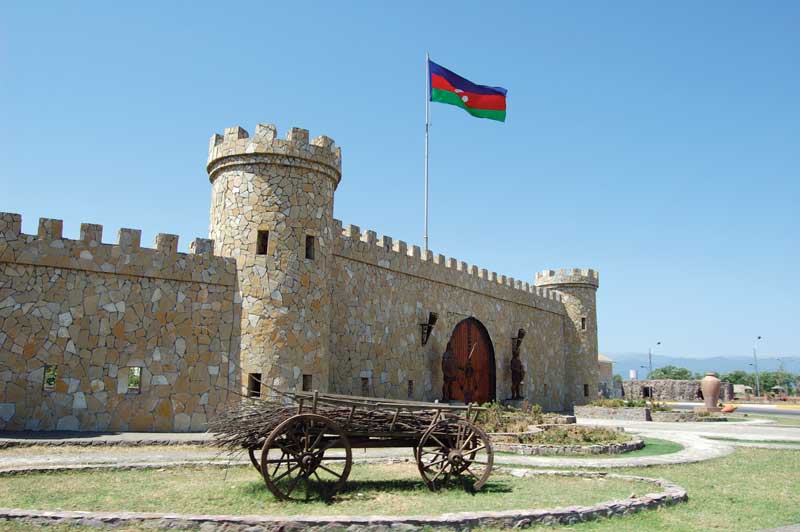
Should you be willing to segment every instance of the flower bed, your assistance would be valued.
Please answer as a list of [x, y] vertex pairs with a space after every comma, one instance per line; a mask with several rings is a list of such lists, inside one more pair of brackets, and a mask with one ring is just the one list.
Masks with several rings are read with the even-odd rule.
[[674, 411], [670, 412], [651, 412], [652, 421], [661, 422], [723, 422], [727, 421], [727, 417], [706, 413], [705, 415], [701, 413], [689, 412]]
[[580, 455], [621, 454], [637, 450], [644, 448], [644, 441], [638, 437], [632, 437], [631, 441], [602, 444], [582, 445], [558, 445], [532, 444], [497, 442], [493, 443], [494, 450], [502, 452], [508, 452], [525, 455], [548, 456]]
[[596, 454], [619, 454], [643, 448], [644, 444], [640, 438], [627, 435], [623, 432], [602, 427], [595, 427], [546, 425], [540, 427], [535, 430], [515, 433], [490, 433], [494, 449], [498, 451], [511, 452], [528, 455], [573, 455]]

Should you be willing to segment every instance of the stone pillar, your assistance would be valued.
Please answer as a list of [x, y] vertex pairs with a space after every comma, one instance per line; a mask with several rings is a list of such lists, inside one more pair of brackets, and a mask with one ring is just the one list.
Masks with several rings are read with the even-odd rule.
[[340, 236], [333, 231], [334, 192], [341, 178], [341, 152], [328, 137], [318, 137], [310, 141], [307, 129], [292, 128], [285, 139], [277, 139], [275, 126], [260, 124], [252, 137], [243, 129], [237, 126], [211, 138], [207, 170], [212, 185], [210, 235], [215, 242], [215, 254], [236, 258], [238, 274], [238, 293], [241, 300], [241, 362], [244, 385], [248, 382], [246, 374], [260, 373], [265, 384], [286, 390], [301, 389], [304, 375], [311, 375], [311, 388], [326, 391], [329, 385], [330, 290], [327, 284], [327, 272], [331, 264], [334, 239]]

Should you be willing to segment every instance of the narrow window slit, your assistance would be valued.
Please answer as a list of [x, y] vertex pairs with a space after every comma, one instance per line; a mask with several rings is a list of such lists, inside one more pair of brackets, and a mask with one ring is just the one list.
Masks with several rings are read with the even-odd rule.
[[315, 237], [311, 235], [306, 235], [305, 244], [305, 258], [311, 260], [315, 259]]
[[51, 391], [55, 390], [56, 383], [58, 372], [58, 365], [47, 365], [44, 367], [43, 390], [47, 391]]
[[142, 367], [130, 367], [128, 370], [128, 387], [127, 389], [128, 393], [137, 393], [141, 391], [141, 377]]
[[253, 398], [257, 398], [261, 397], [261, 373], [249, 373], [248, 375], [247, 396]]
[[257, 230], [257, 238], [256, 255], [267, 255], [268, 251], [269, 237], [269, 231], [263, 230]]

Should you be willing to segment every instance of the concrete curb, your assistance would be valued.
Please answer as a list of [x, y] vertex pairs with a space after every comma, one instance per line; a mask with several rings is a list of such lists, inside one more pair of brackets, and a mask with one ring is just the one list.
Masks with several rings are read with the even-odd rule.
[[208, 440], [200, 439], [189, 439], [185, 440], [163, 439], [127, 440], [119, 439], [88, 439], [68, 438], [59, 440], [51, 439], [4, 439], [0, 440], [0, 449], [4, 449], [18, 447], [35, 447], [33, 446], [54, 447], [72, 446], [81, 447], [134, 447], [157, 446], [212, 446]]
[[427, 516], [365, 516], [361, 517], [339, 516], [257, 516], [207, 515], [119, 512], [48, 511], [15, 509], [0, 509], [0, 519], [35, 525], [79, 525], [100, 528], [115, 528], [121, 526], [172, 529], [196, 529], [201, 527], [204, 532], [216, 531], [281, 532], [300, 529], [323, 532], [338, 530], [354, 532], [416, 531], [426, 529], [515, 528], [541, 524], [572, 524], [604, 517], [618, 516], [680, 503], [688, 499], [686, 489], [664, 479], [598, 472], [572, 471], [537, 471], [525, 469], [498, 468], [498, 470], [520, 477], [551, 476], [572, 476], [588, 478], [607, 478], [638, 482], [648, 482], [656, 485], [664, 490], [627, 499], [607, 501], [590, 506], [578, 506], [547, 509], [529, 509], [492, 512], [466, 512]]

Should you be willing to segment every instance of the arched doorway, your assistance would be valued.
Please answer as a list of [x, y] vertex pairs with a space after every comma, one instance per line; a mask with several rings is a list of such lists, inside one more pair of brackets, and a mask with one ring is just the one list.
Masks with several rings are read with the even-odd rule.
[[452, 332], [449, 343], [453, 359], [450, 365], [451, 376], [447, 376], [447, 368], [443, 367], [445, 374], [443, 397], [450, 400], [468, 403], [476, 402], [480, 404], [494, 401], [496, 388], [495, 383], [495, 358], [492, 342], [486, 329], [481, 322], [474, 318], [467, 318], [458, 323]]

